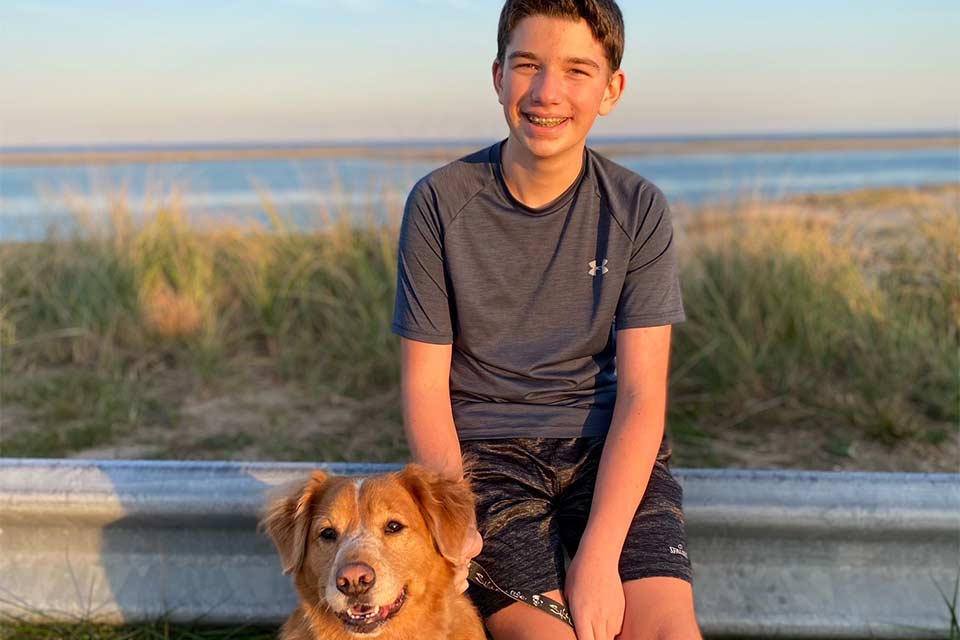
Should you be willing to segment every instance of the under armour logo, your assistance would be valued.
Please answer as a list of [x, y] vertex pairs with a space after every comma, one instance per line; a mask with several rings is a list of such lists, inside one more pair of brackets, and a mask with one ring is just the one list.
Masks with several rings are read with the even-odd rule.
[[601, 275], [606, 273], [610, 270], [606, 266], [608, 259], [603, 259], [602, 263], [599, 267], [595, 259], [589, 262], [590, 269], [588, 274], [595, 277], [599, 269]]

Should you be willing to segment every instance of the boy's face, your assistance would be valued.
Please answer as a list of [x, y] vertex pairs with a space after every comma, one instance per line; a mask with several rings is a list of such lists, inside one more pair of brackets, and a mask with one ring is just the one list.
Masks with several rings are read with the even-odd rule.
[[602, 46], [594, 37], [586, 22], [537, 15], [525, 18], [518, 23], [512, 33], [504, 55], [503, 66], [496, 60], [493, 67], [494, 84], [510, 130], [510, 138], [518, 143], [518, 150], [537, 159], [559, 158], [567, 155], [578, 160], [588, 133], [597, 115], [607, 115], [619, 100], [624, 84], [624, 74], [620, 71], [611, 72]]

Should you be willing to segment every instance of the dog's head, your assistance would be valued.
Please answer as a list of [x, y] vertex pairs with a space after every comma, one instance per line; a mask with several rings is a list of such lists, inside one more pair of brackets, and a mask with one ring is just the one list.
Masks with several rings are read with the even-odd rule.
[[411, 609], [427, 612], [428, 600], [451, 595], [454, 565], [473, 517], [473, 498], [466, 481], [452, 482], [413, 464], [399, 472], [363, 478], [337, 477], [318, 471], [305, 481], [295, 484], [270, 502], [262, 525], [277, 546], [285, 573], [292, 573], [303, 604], [321, 615], [333, 615], [351, 633], [374, 634]]

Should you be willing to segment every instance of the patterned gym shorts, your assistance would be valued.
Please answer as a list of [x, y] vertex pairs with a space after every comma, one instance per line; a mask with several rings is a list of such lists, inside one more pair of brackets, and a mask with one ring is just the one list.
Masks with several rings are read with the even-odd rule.
[[[501, 588], [522, 590], [539, 594], [564, 587], [565, 556], [571, 559], [575, 553], [587, 524], [604, 438], [519, 438], [515, 439], [473, 440], [461, 442], [463, 456], [477, 501], [478, 528], [483, 538], [483, 550], [476, 560]], [[646, 490], [628, 532], [619, 562], [621, 581], [658, 576], [675, 577], [692, 583], [692, 572], [687, 550], [682, 504], [682, 489], [669, 471], [670, 445], [664, 437]], [[503, 595], [471, 584], [468, 593], [484, 619], [515, 601]]]

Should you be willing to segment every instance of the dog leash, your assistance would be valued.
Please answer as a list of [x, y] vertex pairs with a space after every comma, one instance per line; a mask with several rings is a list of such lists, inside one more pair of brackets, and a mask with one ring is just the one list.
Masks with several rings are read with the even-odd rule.
[[490, 577], [487, 571], [475, 561], [471, 561], [469, 567], [468, 580], [476, 585], [486, 589], [498, 592], [516, 601], [524, 603], [539, 609], [572, 627], [574, 626], [572, 620], [566, 607], [549, 597], [520, 590], [505, 590], [498, 586]]

